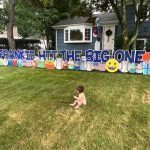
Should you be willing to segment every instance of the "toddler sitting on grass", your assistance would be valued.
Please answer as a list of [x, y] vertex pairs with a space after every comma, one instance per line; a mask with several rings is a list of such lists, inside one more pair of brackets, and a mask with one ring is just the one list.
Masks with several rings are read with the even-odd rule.
[[78, 108], [82, 105], [86, 105], [86, 100], [84, 92], [84, 86], [80, 85], [77, 87], [77, 91], [79, 95], [79, 97], [75, 96], [74, 95], [75, 100], [74, 103], [70, 104], [72, 106], [76, 106], [73, 108]]

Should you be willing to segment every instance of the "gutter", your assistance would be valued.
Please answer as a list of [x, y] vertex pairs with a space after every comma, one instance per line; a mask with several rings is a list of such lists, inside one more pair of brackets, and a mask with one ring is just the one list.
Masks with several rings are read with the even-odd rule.
[[83, 25], [88, 26], [92, 26], [92, 24], [88, 23], [84, 23], [80, 24], [71, 24], [61, 25], [57, 25], [51, 26], [56, 29], [60, 28], [64, 28], [70, 26], [79, 26]]

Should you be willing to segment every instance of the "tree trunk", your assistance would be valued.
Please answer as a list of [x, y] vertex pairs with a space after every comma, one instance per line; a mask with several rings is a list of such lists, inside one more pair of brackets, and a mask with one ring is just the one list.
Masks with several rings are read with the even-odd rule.
[[108, 1], [112, 4], [111, 5], [113, 8], [118, 19], [121, 26], [121, 30], [123, 39], [123, 43], [122, 48], [124, 50], [129, 50], [129, 37], [128, 33], [127, 18], [126, 13], [127, 1], [125, 0], [121, 0], [121, 4], [122, 8], [121, 6], [122, 9], [119, 9], [118, 2], [116, 1], [110, 1], [112, 0]]
[[122, 12], [121, 10], [122, 14], [122, 21], [121, 26], [123, 38], [123, 47], [122, 45], [123, 50], [129, 50], [129, 41], [128, 28], [127, 23], [126, 8], [127, 5], [126, 2], [127, 4], [126, 0], [122, 0], [121, 2], [122, 6]]
[[128, 35], [124, 34], [123, 37], [123, 42], [122, 49], [125, 50], [129, 50], [129, 44]]
[[136, 37], [132, 44], [132, 50], [136, 50], [136, 42], [137, 38]]
[[16, 48], [15, 41], [13, 37], [13, 29], [14, 21], [15, 7], [15, 0], [9, 0], [8, 13], [8, 17], [7, 30], [7, 34], [8, 40], [9, 48], [14, 50]]
[[47, 42], [47, 48], [49, 51], [50, 47], [50, 40], [48, 35], [46, 36]]
[[123, 42], [122, 49], [125, 50], [129, 50], [129, 40], [128, 31], [127, 24], [126, 23], [122, 23], [121, 28], [123, 38]]
[[129, 50], [129, 44], [128, 37], [123, 36], [123, 42], [122, 49], [125, 50]]

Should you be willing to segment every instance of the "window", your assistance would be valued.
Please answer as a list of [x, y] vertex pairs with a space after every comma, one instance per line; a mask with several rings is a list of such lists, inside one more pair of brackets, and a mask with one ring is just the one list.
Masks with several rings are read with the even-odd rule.
[[65, 41], [68, 41], [68, 30], [65, 30]]
[[70, 41], [82, 41], [83, 39], [83, 34], [81, 30], [79, 29], [71, 29], [70, 32]]
[[90, 41], [91, 34], [91, 30], [89, 29], [85, 29], [85, 41]]
[[92, 27], [90, 26], [71, 26], [64, 29], [64, 43], [91, 43], [92, 41]]
[[136, 46], [137, 50], [145, 50], [146, 46], [147, 39], [137, 39], [137, 41]]
[[[148, 16], [149, 15], [149, 11], [147, 6], [145, 5], [141, 5], [140, 7], [139, 5], [140, 12], [141, 12], [139, 17], [141, 21], [142, 20], [145, 19], [148, 20], [147, 15]], [[146, 19], [146, 18], [147, 18], [147, 19]]]

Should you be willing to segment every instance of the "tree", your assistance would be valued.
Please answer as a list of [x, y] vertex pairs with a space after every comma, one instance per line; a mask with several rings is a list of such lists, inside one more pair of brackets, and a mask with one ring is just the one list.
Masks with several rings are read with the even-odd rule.
[[[15, 43], [15, 41], [13, 37], [13, 29], [14, 23], [15, 11], [15, 7], [17, 4], [17, 0], [9, 0], [7, 1], [6, 2], [6, 6], [8, 15], [7, 26], [7, 34], [9, 47], [10, 49], [14, 49], [16, 48]], [[29, 3], [27, 4], [31, 4], [39, 6], [43, 6], [47, 4], [50, 4], [54, 1], [52, 0], [47, 1], [49, 0], [43, 0], [35, 1], [37, 0], [33, 0], [29, 1], [25, 1]], [[26, 15], [25, 13], [24, 15]]]
[[79, 5], [80, 1], [81, 0], [62, 0], [64, 1], [56, 0], [8, 0], [8, 3], [6, 0], [6, 5], [5, 10], [7, 17], [8, 15], [7, 24], [8, 36], [9, 46], [11, 49], [15, 49], [15, 43], [13, 37], [13, 25], [17, 25], [19, 33], [24, 37], [26, 37], [34, 35], [38, 35], [44, 37], [42, 38], [46, 37], [48, 42], [48, 50], [50, 47], [50, 41], [54, 41], [54, 30], [52, 26], [59, 21], [69, 17], [73, 11], [75, 6]]
[[[140, 28], [143, 23], [149, 16], [144, 16], [146, 17], [141, 20], [140, 18], [141, 14], [141, 9], [144, 4], [147, 8], [150, 2], [150, 0], [140, 0], [139, 2], [134, 0], [131, 0], [131, 1], [134, 6], [135, 13], [136, 17], [136, 22], [135, 20], [136, 25], [134, 30], [130, 38], [129, 35], [127, 23], [127, 5], [128, 1], [126, 0], [121, 0], [119, 4], [117, 0], [116, 2], [111, 0], [110, 1], [110, 3], [116, 14], [116, 15], [118, 18], [121, 28], [123, 39], [123, 47], [121, 48], [126, 49], [128, 50], [130, 45], [134, 44], [133, 45], [133, 48], [136, 49], [136, 41], [138, 34], [138, 32]], [[138, 5], [139, 3], [139, 7], [137, 7]]]
[[15, 8], [15, 0], [8, 0], [8, 14], [7, 29], [7, 33], [9, 48], [11, 49], [15, 49], [16, 45], [15, 47], [15, 41], [13, 37], [13, 30], [14, 22]]
[[[119, 21], [120, 27], [121, 25], [121, 29], [123, 40], [122, 50], [123, 49], [129, 49], [129, 46], [133, 45], [133, 46], [135, 50], [136, 41], [138, 34], [138, 32], [140, 28], [143, 23], [150, 15], [150, 13], [147, 15], [142, 19], [141, 18], [141, 12], [143, 5], [146, 7], [147, 7], [147, 11], [149, 11], [150, 4], [150, 0], [89, 0], [87, 3], [87, 7], [93, 11], [97, 10], [100, 11], [104, 11], [108, 12], [110, 11], [114, 11]], [[134, 7], [134, 9], [136, 17], [135, 23], [136, 25], [134, 30], [132, 34], [133, 35], [129, 35], [127, 21], [127, 5], [131, 2]], [[80, 12], [82, 11], [80, 8]], [[140, 5], [139, 6], [139, 7], [136, 6]]]
[[19, 33], [25, 38], [36, 34], [40, 34], [41, 32], [41, 24], [42, 22], [40, 18], [38, 17], [42, 14], [39, 14], [38, 10], [33, 7], [29, 7], [23, 2], [25, 1], [19, 0], [18, 1], [16, 5], [16, 11], [14, 21], [14, 23], [18, 28]]
[[59, 1], [61, 0], [45, 1], [39, 1], [31, 0], [33, 1], [23, 0], [18, 0], [16, 7], [15, 24], [17, 25], [21, 35], [22, 35], [25, 37], [33, 35], [39, 35], [43, 37], [43, 38], [46, 37], [47, 41], [48, 49], [53, 48], [53, 47], [54, 46], [50, 47], [50, 42], [52, 42], [52, 44], [56, 44], [54, 42], [55, 40], [54, 33], [55, 35], [54, 30], [52, 27], [53, 25], [59, 21], [69, 17], [73, 11], [74, 7], [74, 6], [79, 4], [80, 0], [67, 0]]
[[6, 23], [6, 14], [4, 9], [0, 9], [0, 32], [3, 31]]

